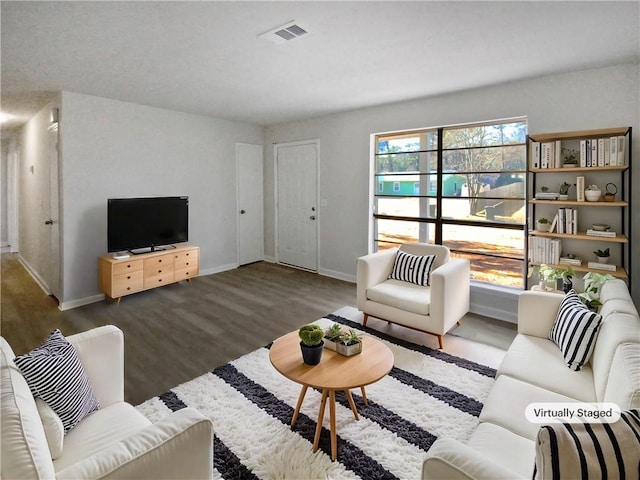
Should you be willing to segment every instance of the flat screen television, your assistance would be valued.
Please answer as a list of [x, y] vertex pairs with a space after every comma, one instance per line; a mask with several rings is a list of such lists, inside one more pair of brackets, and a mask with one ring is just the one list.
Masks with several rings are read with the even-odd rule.
[[107, 199], [108, 252], [129, 251], [133, 253], [142, 253], [134, 250], [153, 251], [161, 247], [176, 243], [188, 241], [188, 207], [189, 203], [187, 195], [173, 197], [119, 198]]

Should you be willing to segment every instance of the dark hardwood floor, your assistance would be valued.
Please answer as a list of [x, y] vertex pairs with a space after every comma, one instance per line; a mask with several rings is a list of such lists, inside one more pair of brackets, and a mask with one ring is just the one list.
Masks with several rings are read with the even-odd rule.
[[[56, 328], [69, 335], [107, 324], [114, 324], [124, 331], [125, 343], [125, 399], [135, 405], [267, 344], [280, 336], [342, 307], [356, 305], [356, 285], [351, 283], [276, 264], [260, 262], [221, 273], [194, 278], [191, 284], [183, 282], [123, 297], [119, 305], [110, 299], [62, 312], [58, 309], [55, 299], [47, 296], [23, 267], [15, 254], [2, 254], [1, 262], [0, 332], [18, 356], [36, 347]], [[477, 355], [476, 360], [495, 367], [516, 334], [516, 325], [468, 313], [459, 327], [455, 327], [445, 339], [445, 350], [455, 355]], [[368, 325], [396, 337], [437, 348], [436, 337], [372, 318]], [[462, 343], [451, 337], [462, 337]]]
[[273, 339], [346, 305], [356, 306], [356, 288], [354, 284], [279, 265], [261, 262], [244, 266], [234, 270], [196, 278], [191, 284], [184, 282], [124, 297], [118, 305], [109, 300], [61, 312], [55, 300], [45, 294], [19, 262], [16, 255], [3, 254], [1, 264], [1, 333], [17, 354], [25, 353], [40, 344], [53, 329], [59, 328], [66, 336], [101, 325], [114, 324], [123, 330], [125, 338], [125, 399], [134, 405], [267, 344]]

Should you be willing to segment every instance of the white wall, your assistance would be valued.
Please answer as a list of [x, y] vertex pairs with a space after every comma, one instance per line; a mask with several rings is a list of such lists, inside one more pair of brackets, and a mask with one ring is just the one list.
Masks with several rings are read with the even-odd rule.
[[[327, 200], [327, 206], [319, 209], [320, 233], [319, 256], [320, 272], [354, 281], [356, 269], [355, 258], [368, 252], [370, 141], [370, 133], [454, 124], [521, 116], [528, 116], [530, 133], [537, 133], [625, 126], [633, 126], [634, 184], [640, 179], [640, 143], [639, 139], [640, 121], [640, 67], [636, 64], [563, 74], [516, 82], [452, 94], [365, 109], [268, 127], [265, 133], [265, 145], [314, 138], [320, 138], [320, 198]], [[265, 148], [265, 256], [275, 256], [274, 211], [274, 161], [272, 148]], [[489, 298], [480, 289], [471, 293], [475, 311], [511, 320], [515, 319], [515, 296], [494, 291]], [[635, 189], [633, 199], [635, 207], [633, 215], [634, 259], [640, 258], [640, 189]], [[635, 261], [632, 290], [636, 305], [640, 300], [640, 261]]]
[[189, 241], [201, 249], [201, 273], [209, 273], [235, 267], [237, 263], [236, 242], [235, 146], [237, 142], [263, 144], [263, 127], [199, 116], [63, 91], [60, 118], [61, 165], [62, 185], [63, 292], [62, 307], [66, 308], [90, 301], [98, 295], [97, 257], [107, 252], [107, 224], [106, 199], [112, 197], [186, 195], [190, 197]]
[[7, 208], [7, 197], [8, 185], [7, 180], [8, 168], [9, 142], [4, 140], [0, 142], [0, 247], [4, 247], [8, 245], [8, 232], [7, 225], [8, 221]]

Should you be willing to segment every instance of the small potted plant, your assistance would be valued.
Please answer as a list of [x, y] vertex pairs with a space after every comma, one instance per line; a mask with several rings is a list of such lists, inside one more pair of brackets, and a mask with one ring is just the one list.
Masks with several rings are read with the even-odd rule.
[[544, 217], [540, 217], [536, 222], [536, 229], [539, 231], [544, 232], [548, 232], [550, 229], [551, 225], [550, 221], [546, 218]]
[[608, 263], [610, 255], [610, 250], [611, 249], [607, 248], [604, 250], [597, 249], [597, 250], [593, 252], [596, 256], [599, 263]]
[[600, 291], [603, 284], [615, 278], [609, 274], [602, 274], [594, 272], [588, 272], [583, 276], [584, 288], [584, 292], [579, 294], [578, 294], [583, 303], [590, 309], [596, 311], [598, 307], [603, 304], [599, 301]]
[[321, 327], [315, 324], [309, 324], [301, 327], [298, 333], [301, 340], [300, 344], [304, 363], [310, 365], [315, 365], [319, 364], [322, 356], [323, 346], [324, 345], [323, 340], [324, 332]]
[[563, 159], [563, 167], [578, 167], [578, 151], [574, 149], [562, 148], [562, 152], [564, 156]]
[[335, 351], [345, 356], [349, 356], [361, 353], [362, 349], [362, 340], [354, 330], [350, 329], [346, 332], [342, 329], [341, 325], [334, 323], [332, 326], [325, 330], [324, 337], [325, 348]]
[[566, 182], [564, 182], [560, 185], [559, 190], [559, 194], [558, 199], [561, 200], [567, 200], [568, 198], [568, 193], [569, 189], [572, 185]]

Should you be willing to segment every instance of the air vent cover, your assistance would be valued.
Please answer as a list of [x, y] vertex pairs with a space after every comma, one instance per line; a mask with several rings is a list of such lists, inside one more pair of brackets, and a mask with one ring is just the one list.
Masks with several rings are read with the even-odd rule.
[[276, 44], [280, 44], [300, 37], [308, 33], [307, 30], [294, 21], [275, 28], [257, 36]]

